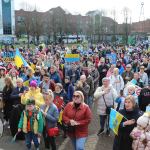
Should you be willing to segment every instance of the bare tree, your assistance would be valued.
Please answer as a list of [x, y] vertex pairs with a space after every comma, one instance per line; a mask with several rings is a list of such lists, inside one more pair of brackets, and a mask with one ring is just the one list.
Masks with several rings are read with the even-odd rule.
[[130, 11], [129, 8], [125, 7], [123, 9], [124, 21], [124, 25], [125, 39], [125, 43], [127, 44], [128, 43], [129, 29], [129, 23], [128, 23], [130, 16], [129, 18], [130, 13], [129, 15]]
[[32, 34], [35, 40], [36, 37], [36, 44], [39, 45], [39, 39], [42, 34], [43, 36], [43, 21], [42, 17], [43, 19], [42, 13], [38, 12], [37, 12], [36, 8], [32, 13], [32, 30], [31, 34]]
[[32, 14], [31, 16], [32, 12], [31, 12], [33, 9], [33, 7], [27, 3], [22, 3], [21, 6], [23, 8], [20, 20], [18, 20], [18, 24], [17, 24], [20, 29], [20, 30], [25, 31], [25, 33], [27, 36], [27, 43], [29, 49], [30, 41], [30, 37], [32, 29]]

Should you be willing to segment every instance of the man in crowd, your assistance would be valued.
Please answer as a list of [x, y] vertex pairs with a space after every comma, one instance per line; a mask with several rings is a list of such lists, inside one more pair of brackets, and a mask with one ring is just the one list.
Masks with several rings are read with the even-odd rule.
[[90, 87], [87, 83], [86, 80], [86, 76], [85, 75], [81, 75], [80, 78], [79, 82], [78, 80], [75, 88], [75, 90], [82, 91], [84, 95], [85, 99], [85, 103], [87, 104], [88, 97], [89, 93]]
[[125, 84], [127, 84], [127, 82], [131, 81], [133, 78], [133, 72], [131, 71], [132, 67], [131, 64], [127, 64], [129, 65], [126, 65], [126, 69], [123, 73], [122, 76]]
[[105, 59], [103, 58], [100, 59], [100, 64], [98, 68], [99, 74], [100, 75], [99, 80], [99, 86], [102, 86], [102, 80], [105, 76], [106, 77], [108, 69], [108, 67], [105, 63]]

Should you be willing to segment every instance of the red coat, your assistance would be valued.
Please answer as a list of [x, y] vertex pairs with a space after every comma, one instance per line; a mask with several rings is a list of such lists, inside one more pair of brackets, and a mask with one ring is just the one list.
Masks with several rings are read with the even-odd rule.
[[88, 126], [91, 120], [92, 116], [91, 110], [90, 110], [89, 106], [83, 103], [79, 106], [80, 107], [76, 109], [73, 103], [74, 102], [71, 102], [67, 104], [63, 112], [63, 120], [66, 124], [70, 124], [70, 120], [72, 119], [78, 122], [80, 124], [76, 126], [75, 127], [75, 132], [73, 133], [69, 133], [67, 134], [71, 137], [75, 137], [78, 138], [87, 137], [88, 135]]

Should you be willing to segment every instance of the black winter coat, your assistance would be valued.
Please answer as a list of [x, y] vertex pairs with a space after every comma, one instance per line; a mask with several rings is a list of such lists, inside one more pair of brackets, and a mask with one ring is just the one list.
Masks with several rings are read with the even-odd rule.
[[13, 105], [21, 104], [21, 97], [19, 97], [20, 92], [21, 93], [24, 93], [25, 90], [28, 90], [28, 88], [24, 86], [22, 86], [21, 90], [20, 88], [20, 91], [18, 87], [14, 88], [12, 92], [10, 97], [13, 102]]
[[[130, 134], [133, 129], [136, 125], [136, 123], [132, 125], [123, 127], [122, 124], [122, 123], [126, 121], [124, 118], [122, 122], [120, 125], [118, 133], [118, 136], [115, 136], [113, 148], [113, 150], [132, 150], [132, 141], [133, 141], [131, 137], [130, 138]], [[127, 111], [124, 109], [119, 111], [123, 116], [129, 120], [134, 119], [137, 121], [137, 120], [141, 115], [139, 110], [137, 109], [132, 110], [134, 111]]]

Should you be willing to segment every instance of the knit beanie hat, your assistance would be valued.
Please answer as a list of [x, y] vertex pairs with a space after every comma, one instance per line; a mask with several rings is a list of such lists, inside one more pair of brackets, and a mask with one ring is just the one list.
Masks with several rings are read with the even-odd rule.
[[26, 105], [35, 105], [35, 100], [31, 99], [28, 99], [26, 103]]
[[32, 87], [35, 87], [36, 89], [37, 85], [37, 84], [35, 80], [32, 80], [30, 83], [31, 88]]

